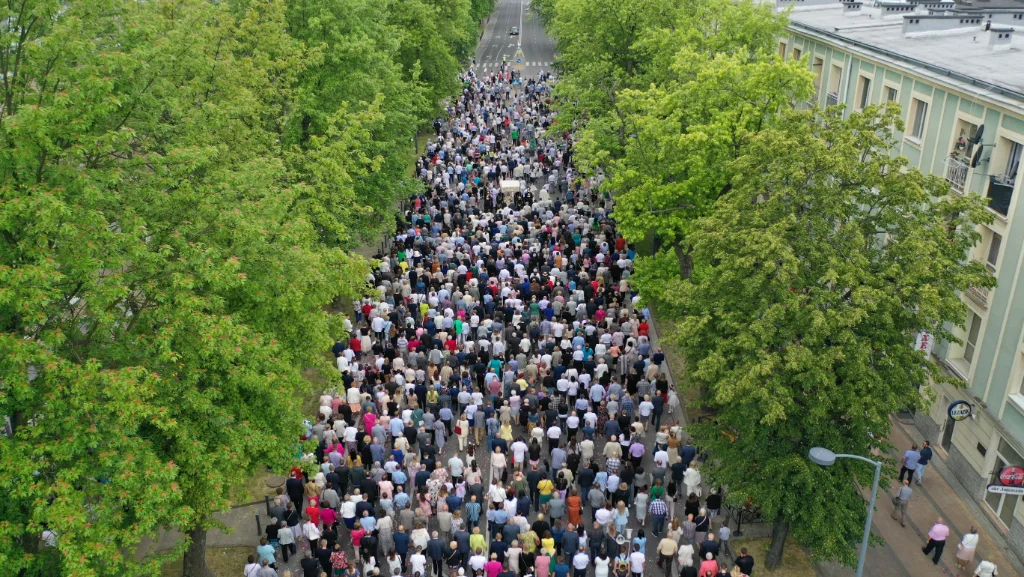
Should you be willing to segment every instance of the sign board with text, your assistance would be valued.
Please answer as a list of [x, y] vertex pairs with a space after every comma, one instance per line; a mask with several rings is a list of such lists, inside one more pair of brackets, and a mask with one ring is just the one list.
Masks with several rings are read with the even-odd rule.
[[1020, 486], [989, 485], [987, 490], [991, 493], [1014, 495], [1024, 495], [1024, 487]]
[[955, 421], [962, 421], [970, 417], [973, 412], [973, 406], [968, 402], [964, 400], [959, 400], [951, 403], [948, 409], [948, 416]]
[[915, 350], [924, 352], [926, 357], [930, 356], [934, 339], [930, 333], [926, 332], [922, 332], [917, 335], [915, 342]]
[[1001, 485], [1005, 486], [1020, 487], [1024, 486], [1024, 467], [1016, 466], [1006, 466], [999, 472], [999, 481]]

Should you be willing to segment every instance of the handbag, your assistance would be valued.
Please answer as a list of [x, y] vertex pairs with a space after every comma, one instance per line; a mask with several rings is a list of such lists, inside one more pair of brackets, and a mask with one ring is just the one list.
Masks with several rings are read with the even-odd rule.
[[456, 426], [454, 429], [455, 434], [457, 435], [461, 435], [462, 433], [462, 429], [460, 426]]
[[892, 501], [893, 505], [898, 505], [900, 501], [898, 494], [897, 496], [892, 497]]

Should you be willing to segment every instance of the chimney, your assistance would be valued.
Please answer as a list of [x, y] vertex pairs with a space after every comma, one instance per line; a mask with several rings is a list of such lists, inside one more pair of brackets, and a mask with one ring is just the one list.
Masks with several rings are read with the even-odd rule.
[[882, 1], [876, 1], [875, 6], [879, 8], [880, 14], [882, 19], [888, 19], [901, 18], [905, 15], [914, 13], [916, 9], [916, 5], [902, 2]]
[[989, 27], [989, 38], [988, 47], [990, 51], [1000, 51], [1009, 50], [1011, 46], [1014, 28], [1010, 27], [994, 26]]
[[982, 18], [978, 15], [950, 14], [914, 14], [903, 17], [903, 31], [904, 37], [909, 38], [940, 35], [955, 31], [974, 30], [979, 30], [982, 24]]
[[863, 3], [859, 1], [843, 0], [842, 4], [843, 6], [843, 14], [846, 16], [854, 16], [860, 14]]

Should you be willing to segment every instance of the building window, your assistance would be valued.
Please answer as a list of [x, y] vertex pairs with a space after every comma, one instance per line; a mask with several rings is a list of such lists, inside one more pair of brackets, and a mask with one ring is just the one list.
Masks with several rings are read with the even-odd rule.
[[888, 85], [885, 89], [885, 100], [888, 102], [896, 102], [898, 98], [898, 92], [897, 88]]
[[779, 45], [778, 52], [780, 57], [785, 60], [787, 55], [787, 46], [786, 42], [780, 42]]
[[812, 64], [812, 74], [815, 76], [813, 81], [816, 93], [820, 92], [821, 84], [821, 79], [823, 72], [823, 59], [819, 57], [814, 57]]
[[982, 322], [981, 317], [972, 311], [968, 314], [968, 322], [967, 326], [968, 332], [964, 344], [963, 358], [968, 364], [972, 363], [976, 348]]
[[995, 271], [1001, 246], [1002, 237], [998, 233], [992, 232], [991, 238], [987, 255], [986, 262], [991, 271]]
[[867, 107], [870, 103], [871, 79], [865, 76], [860, 76], [858, 82], [857, 110], [861, 110]]
[[800, 49], [794, 48], [792, 52], [792, 55], [794, 60], [798, 60], [800, 59], [802, 55], [802, 51]]
[[[987, 493], [985, 499], [986, 503], [1006, 527], [1011, 527], [1016, 507], [1021, 500], [1021, 496], [1013, 495], [1006, 495], [995, 493]], [[1001, 437], [997, 447], [994, 466], [990, 480], [990, 484], [999, 484], [998, 476], [1002, 469], [1008, 465], [1016, 465], [1022, 462], [1020, 454]]]
[[911, 114], [911, 123], [909, 136], [921, 141], [924, 133], [927, 114], [928, 104], [920, 99], [912, 99]]

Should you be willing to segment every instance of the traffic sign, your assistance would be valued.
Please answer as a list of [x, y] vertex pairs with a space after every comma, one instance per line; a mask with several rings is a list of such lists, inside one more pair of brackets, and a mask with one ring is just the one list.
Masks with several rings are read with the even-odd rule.
[[522, 59], [521, 58], [517, 58], [517, 63], [521, 63], [522, 61]]

